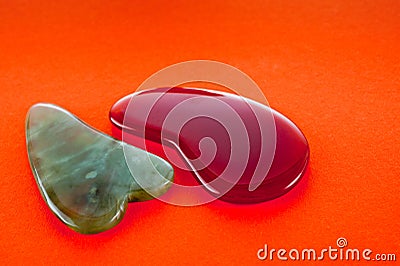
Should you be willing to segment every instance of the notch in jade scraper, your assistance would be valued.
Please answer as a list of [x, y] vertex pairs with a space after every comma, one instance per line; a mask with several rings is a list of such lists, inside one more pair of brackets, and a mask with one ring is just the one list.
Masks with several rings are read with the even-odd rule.
[[[122, 139], [123, 134], [134, 135], [165, 145], [172, 147], [181, 157], [190, 171], [208, 192], [225, 201], [236, 203], [255, 203], [270, 200], [281, 196], [291, 190], [299, 181], [304, 174], [309, 160], [309, 148], [306, 138], [297, 126], [285, 116], [269, 107], [249, 99], [234, 94], [204, 89], [172, 87], [174, 88], [160, 88], [136, 92], [121, 99], [114, 104], [110, 111], [110, 119], [112, 123], [114, 137]], [[215, 186], [211, 184], [224, 174], [225, 178]], [[231, 188], [226, 192], [220, 193], [226, 186]], [[226, 176], [226, 170], [229, 166], [232, 171]], [[129, 142], [130, 138], [123, 139]], [[242, 145], [237, 149], [232, 148]], [[211, 145], [202, 145], [206, 143]]]
[[[92, 128], [67, 111], [55, 105], [41, 103], [31, 107], [28, 113], [26, 121], [26, 138], [28, 155], [32, 170], [41, 194], [50, 208], [60, 220], [74, 230], [81, 233], [96, 233], [104, 231], [118, 224], [124, 215], [128, 202], [149, 200], [166, 192], [170, 186], [173, 178], [173, 169], [170, 164], [161, 158], [133, 146], [123, 143]], [[128, 168], [127, 163], [130, 159], [132, 167]], [[137, 184], [139, 179], [141, 185]]]

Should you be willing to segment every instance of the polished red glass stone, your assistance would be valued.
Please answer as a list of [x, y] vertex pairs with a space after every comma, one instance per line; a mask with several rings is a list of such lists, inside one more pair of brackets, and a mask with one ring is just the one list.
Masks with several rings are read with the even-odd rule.
[[[175, 88], [160, 88], [138, 92], [123, 98], [114, 104], [110, 111], [110, 117], [113, 127], [113, 134], [115, 138], [122, 139], [122, 133], [136, 135], [157, 143], [172, 143], [163, 141], [163, 138], [179, 140], [169, 146], [177, 150], [179, 155], [187, 159], [194, 160], [202, 154], [198, 144], [204, 138], [210, 138], [214, 141], [216, 148], [216, 154], [212, 161], [204, 167], [199, 161], [197, 165], [189, 165], [190, 171], [199, 175], [207, 183], [216, 179], [226, 168], [231, 157], [232, 147], [229, 134], [224, 126], [224, 122], [205, 116], [196, 117], [188, 121], [176, 132], [163, 128], [168, 115], [173, 115], [173, 109], [185, 101], [195, 99], [191, 104], [185, 104], [179, 111], [188, 114], [203, 110], [219, 112], [224, 112], [223, 116], [230, 120], [240, 118], [238, 122], [245, 126], [246, 131], [249, 142], [249, 155], [247, 163], [239, 179], [227, 193], [220, 197], [221, 200], [237, 203], [255, 203], [274, 199], [286, 193], [296, 185], [304, 174], [309, 160], [309, 147], [306, 139], [297, 126], [283, 115], [269, 107], [233, 94], [216, 91], [199, 89], [174, 87]], [[262, 173], [262, 182], [254, 191], [248, 189], [260, 159], [261, 149], [261, 141], [265, 141], [269, 145], [270, 139], [276, 141], [275, 152], [270, 163], [269, 171]], [[276, 135], [261, 135], [259, 123], [268, 123], [267, 127], [275, 128]], [[206, 102], [210, 97], [221, 101], [221, 106]], [[258, 118], [265, 113], [272, 114], [272, 120]], [[232, 108], [232, 112], [226, 112], [222, 105], [227, 105]], [[130, 142], [129, 138], [124, 137], [124, 141]], [[228, 184], [231, 180], [225, 180]]]

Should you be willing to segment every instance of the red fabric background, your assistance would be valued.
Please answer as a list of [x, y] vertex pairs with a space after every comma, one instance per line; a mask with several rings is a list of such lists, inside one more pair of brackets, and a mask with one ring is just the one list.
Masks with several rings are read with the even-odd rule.
[[[0, 131], [0, 207], [0, 261], [12, 263], [63, 263], [196, 264], [267, 264], [257, 260], [256, 253], [265, 243], [274, 248], [311, 248], [320, 249], [336, 245], [337, 237], [346, 237], [351, 248], [370, 248], [375, 252], [396, 252], [400, 260], [399, 196], [400, 100], [400, 1], [259, 1], [226, 3], [222, 1], [64, 1], [1, 1], [0, 5], [0, 111], [2, 117]], [[102, 234], [87, 236], [78, 234], [65, 227], [48, 209], [41, 197], [29, 167], [25, 149], [24, 120], [28, 107], [37, 102], [51, 102], [66, 108], [93, 126], [107, 133], [111, 132], [107, 111], [117, 99], [135, 90], [143, 80], [158, 70], [171, 64], [192, 59], [213, 59], [233, 65], [250, 75], [263, 90], [270, 104], [296, 122], [308, 138], [311, 150], [310, 174], [299, 186], [284, 197], [267, 203], [250, 206], [239, 206], [218, 202], [198, 207], [185, 208], [167, 205], [156, 200], [137, 204], [131, 204], [121, 224]]]

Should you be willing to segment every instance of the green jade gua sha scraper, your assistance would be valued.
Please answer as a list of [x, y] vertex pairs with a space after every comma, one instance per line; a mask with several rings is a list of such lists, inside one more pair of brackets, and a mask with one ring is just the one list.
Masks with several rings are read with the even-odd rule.
[[[29, 110], [26, 121], [26, 138], [28, 154], [32, 170], [41, 193], [50, 208], [60, 220], [75, 231], [86, 234], [102, 232], [118, 224], [125, 212], [128, 202], [148, 200], [154, 198], [145, 191], [150, 191], [153, 196], [159, 196], [166, 192], [171, 185], [174, 173], [171, 165], [161, 158], [135, 147], [114, 139], [88, 126], [66, 110], [51, 104], [36, 104]], [[127, 165], [128, 160], [138, 166], [130, 171]], [[137, 184], [139, 178], [141, 186]]]

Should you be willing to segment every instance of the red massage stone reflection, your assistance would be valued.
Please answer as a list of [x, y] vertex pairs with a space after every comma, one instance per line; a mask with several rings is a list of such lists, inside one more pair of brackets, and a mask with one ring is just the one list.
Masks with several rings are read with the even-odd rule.
[[[172, 146], [184, 158], [194, 160], [201, 155], [199, 144], [203, 138], [210, 138], [214, 141], [216, 149], [215, 157], [204, 167], [201, 163], [189, 166], [192, 172], [197, 172], [205, 182], [209, 183], [218, 177], [227, 166], [230, 159], [232, 148], [229, 135], [222, 122], [206, 116], [193, 118], [183, 125], [178, 132], [163, 128], [166, 118], [171, 119], [168, 115], [173, 115], [172, 110], [184, 101], [196, 98], [191, 104], [184, 105], [179, 111], [188, 114], [201, 110], [205, 110], [219, 112], [224, 112], [223, 116], [230, 118], [239, 117], [246, 130], [249, 142], [249, 155], [247, 164], [240, 178], [230, 190], [219, 199], [236, 203], [255, 203], [274, 199], [286, 193], [296, 185], [305, 172], [309, 157], [309, 149], [308, 144], [304, 136], [294, 123], [281, 114], [269, 107], [233, 94], [216, 91], [190, 88], [176, 88], [163, 88], [141, 91], [125, 97], [118, 101], [110, 110], [110, 117], [113, 127], [113, 136], [122, 139], [122, 132], [143, 137], [146, 139], [162, 144], [162, 138], [175, 139], [179, 141]], [[250, 191], [249, 186], [260, 158], [261, 141], [267, 142], [273, 139], [272, 135], [261, 135], [259, 123], [268, 123], [267, 127], [276, 128], [276, 138], [275, 155], [271, 154], [270, 170], [262, 174], [262, 182], [255, 190]], [[206, 102], [212, 97], [220, 100], [222, 105], [227, 105], [232, 108], [232, 112], [226, 112], [226, 109]], [[258, 118], [265, 113], [272, 115], [270, 120]], [[149, 110], [147, 118], [143, 114], [143, 110]], [[124, 141], [130, 142], [128, 138], [124, 137]], [[129, 104], [129, 114], [126, 113]], [[174, 147], [175, 144], [180, 148]]]

